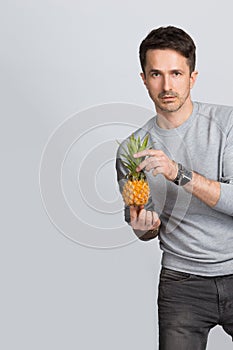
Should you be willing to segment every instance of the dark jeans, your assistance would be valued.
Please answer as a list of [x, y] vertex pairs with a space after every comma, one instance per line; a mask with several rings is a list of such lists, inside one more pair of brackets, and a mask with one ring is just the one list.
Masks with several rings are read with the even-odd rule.
[[224, 276], [212, 277], [204, 277], [162, 268], [160, 277], [158, 301], [159, 321], [159, 350], [202, 350], [206, 349], [207, 339], [210, 329], [217, 325], [221, 325], [226, 332], [233, 338], [233, 274]]

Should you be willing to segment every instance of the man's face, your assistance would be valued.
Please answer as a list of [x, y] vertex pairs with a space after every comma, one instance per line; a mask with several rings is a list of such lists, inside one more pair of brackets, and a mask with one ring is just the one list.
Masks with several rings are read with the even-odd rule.
[[147, 50], [145, 73], [141, 73], [142, 78], [148, 90], [149, 94], [155, 105], [157, 112], [161, 114], [175, 112], [181, 109], [181, 107], [191, 102], [190, 91], [195, 81], [198, 72], [193, 72], [190, 76], [190, 69], [187, 63], [187, 59], [179, 53], [173, 50], [167, 49], [163, 50], [157, 49]]

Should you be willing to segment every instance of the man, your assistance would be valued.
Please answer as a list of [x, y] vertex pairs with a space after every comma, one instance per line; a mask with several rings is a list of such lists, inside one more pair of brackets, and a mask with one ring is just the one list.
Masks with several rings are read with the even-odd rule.
[[[151, 193], [149, 201], [144, 207], [125, 207], [125, 216], [140, 240], [147, 240], [158, 236], [163, 253], [158, 296], [159, 326], [159, 350], [202, 350], [206, 348], [208, 334], [211, 328], [218, 324], [233, 338], [233, 158], [233, 108], [191, 101], [190, 91], [195, 83], [198, 74], [195, 70], [195, 45], [191, 37], [179, 28], [170, 26], [158, 28], [150, 32], [140, 45], [140, 60], [142, 68], [141, 77], [155, 106], [156, 116], [151, 119], [141, 128], [135, 131], [134, 135], [143, 138], [147, 133], [154, 148], [134, 154], [135, 158], [145, 156], [136, 171], [145, 170]], [[118, 150], [116, 167], [121, 191], [127, 171], [122, 161], [122, 144]]]

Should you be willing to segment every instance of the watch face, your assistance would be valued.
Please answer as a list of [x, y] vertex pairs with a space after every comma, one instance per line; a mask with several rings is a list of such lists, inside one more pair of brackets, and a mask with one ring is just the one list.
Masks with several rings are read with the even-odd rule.
[[187, 183], [192, 180], [192, 171], [190, 171], [186, 169], [179, 163], [178, 164], [178, 173], [176, 179], [172, 181], [177, 185], [182, 186], [183, 186]]
[[192, 172], [185, 169], [183, 173], [181, 174], [180, 185], [183, 186], [188, 183], [188, 182], [192, 180]]
[[187, 175], [183, 175], [181, 178], [180, 183], [181, 186], [183, 186], [188, 183], [191, 179], [192, 178], [185, 176]]

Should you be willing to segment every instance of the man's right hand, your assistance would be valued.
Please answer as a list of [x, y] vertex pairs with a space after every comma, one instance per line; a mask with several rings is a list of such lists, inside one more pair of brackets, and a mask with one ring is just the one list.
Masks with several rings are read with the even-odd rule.
[[[138, 237], [139, 238], [143, 240], [148, 240], [153, 238], [157, 236], [158, 232], [154, 231], [156, 230], [160, 230], [159, 229], [161, 222], [159, 218], [157, 213], [154, 211], [148, 211], [144, 209], [144, 206], [137, 207], [135, 206], [130, 206], [130, 223], [135, 233]], [[153, 230], [154, 232], [152, 233]]]

